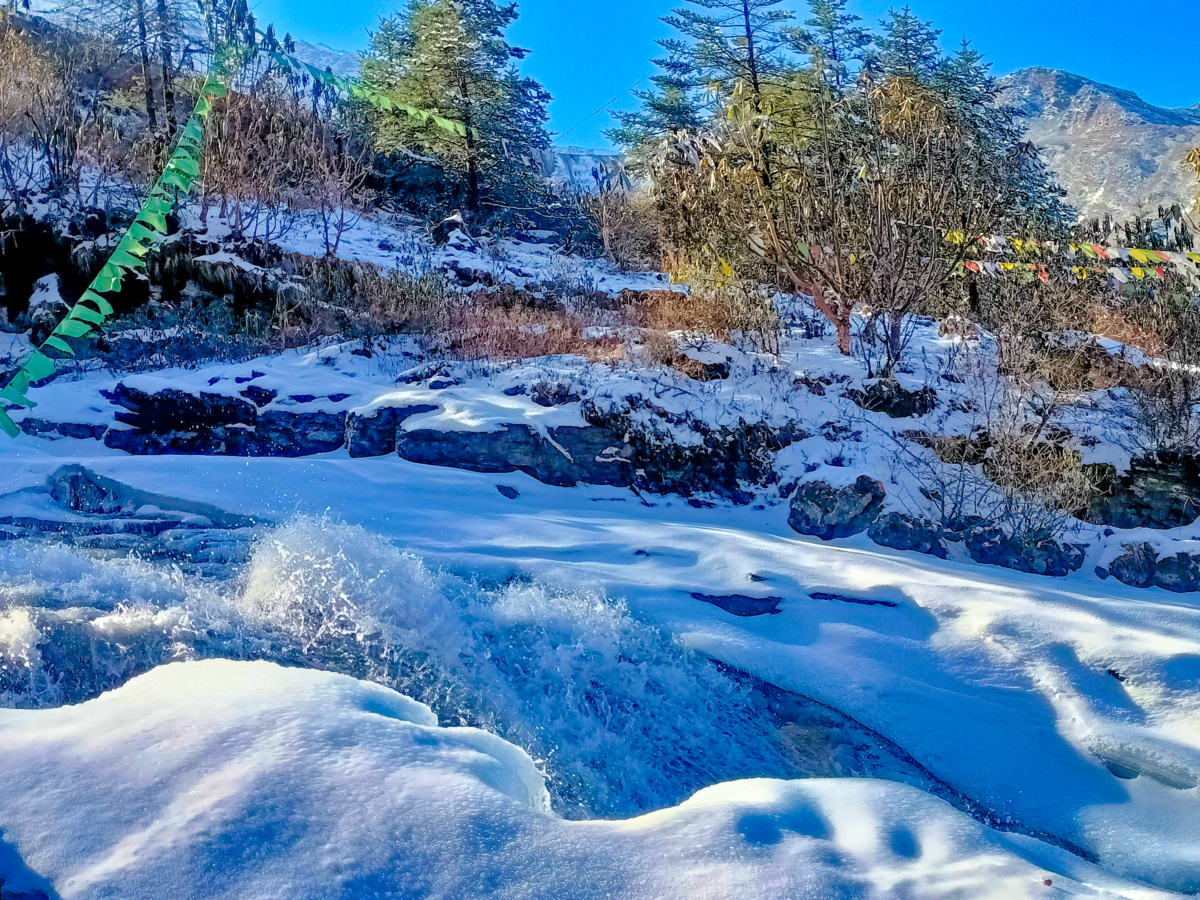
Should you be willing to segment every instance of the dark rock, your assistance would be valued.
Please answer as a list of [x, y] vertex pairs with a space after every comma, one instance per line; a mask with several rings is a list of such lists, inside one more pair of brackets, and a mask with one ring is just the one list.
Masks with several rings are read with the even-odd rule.
[[871, 384], [863, 391], [853, 389], [845, 391], [843, 396], [867, 411], [882, 412], [893, 418], [901, 418], [926, 415], [936, 407], [937, 395], [934, 389], [927, 386], [915, 391], [907, 391], [895, 379], [882, 379]]
[[[774, 463], [776, 453], [799, 435], [790, 431], [785, 435], [762, 422], [725, 427], [714, 427], [689, 414], [676, 415], [653, 406], [644, 398], [627, 398], [628, 409], [602, 409], [591, 400], [584, 401], [582, 409], [586, 421], [607, 431], [632, 469], [632, 483], [641, 490], [658, 494], [675, 493], [687, 498], [699, 493], [711, 493], [739, 504], [748, 504], [754, 499], [744, 486], [773, 484], [779, 479]], [[648, 427], [632, 415], [632, 409], [645, 408], [671, 429], [686, 428], [694, 434], [695, 440], [684, 443], [665, 437], [660, 429]]]
[[528, 426], [511, 424], [506, 429], [490, 432], [446, 432], [427, 429], [400, 432], [397, 445], [399, 456], [412, 462], [455, 467], [479, 472], [500, 473], [521, 471], [544, 483], [559, 486], [573, 486], [581, 482], [617, 486], [630, 485], [630, 473], [611, 437], [598, 429], [564, 427], [551, 430], [552, 443]]
[[971, 558], [980, 563], [994, 565], [1034, 574], [1058, 577], [1066, 575], [1077, 570], [1082, 566], [1085, 556], [1085, 547], [1075, 544], [1061, 544], [1049, 538], [1031, 543], [1006, 534], [995, 528], [988, 528], [969, 534], [965, 540], [966, 548]]
[[109, 427], [102, 425], [96, 425], [69, 423], [59, 423], [58, 432], [65, 437], [75, 439], [88, 439], [101, 440]]
[[249, 376], [235, 377], [235, 383], [239, 384], [243, 384], [258, 378], [264, 377], [264, 373], [259, 372], [253, 369]]
[[349, 455], [354, 458], [374, 457], [393, 454], [396, 450], [398, 426], [411, 415], [436, 411], [438, 407], [431, 405], [415, 405], [407, 407], [385, 407], [375, 410], [372, 415], [366, 416], [351, 414], [347, 417], [346, 436]]
[[1105, 479], [1108, 483], [1101, 485], [1101, 496], [1092, 503], [1084, 518], [1093, 524], [1127, 528], [1145, 527], [1165, 529], [1194, 523], [1200, 515], [1200, 457], [1178, 453], [1163, 453], [1132, 459], [1129, 471], [1122, 476]]
[[891, 511], [879, 517], [868, 527], [868, 535], [875, 543], [894, 549], [919, 552], [933, 555], [945, 559], [948, 553], [940, 537], [940, 529], [933, 523], [923, 518], [915, 517]]
[[853, 485], [837, 489], [822, 481], [811, 481], [800, 485], [792, 499], [789, 525], [798, 533], [817, 536], [825, 540], [844, 537], [864, 532], [879, 515], [886, 495], [882, 484], [863, 475]]
[[288, 399], [301, 404], [309, 403], [314, 401], [317, 399], [315, 395], [305, 394], [299, 395], [290, 395]]
[[454, 386], [458, 384], [457, 380], [447, 379], [437, 379], [429, 381], [429, 390], [443, 390]]
[[507, 485], [496, 485], [497, 489], [500, 494], [508, 499], [513, 500], [517, 499], [520, 495], [519, 490]]
[[268, 389], [253, 385], [251, 385], [239, 393], [253, 402], [257, 407], [261, 408], [267, 405], [275, 399], [278, 394], [276, 390]]
[[530, 398], [534, 403], [547, 408], [581, 401], [581, 397], [566, 385], [560, 382], [541, 382], [534, 385], [530, 393]]
[[1154, 584], [1159, 587], [1176, 593], [1193, 592], [1200, 590], [1200, 556], [1183, 553], [1157, 560], [1154, 577]]
[[524, 395], [528, 392], [524, 384], [519, 384], [505, 389], [501, 392], [507, 396], [517, 396]]
[[[226, 445], [226, 428], [209, 429], [202, 431], [176, 431], [162, 432], [144, 431], [140, 429], [125, 429], [109, 428], [104, 437], [105, 446], [134, 455], [215, 455], [224, 453]], [[245, 441], [239, 434], [234, 441], [236, 446]]]
[[892, 601], [853, 597], [839, 594], [823, 592], [810, 592], [809, 597], [813, 599], [831, 601], [843, 602], [857, 605], [874, 606], [882, 606], [890, 608], [896, 608], [898, 604]]
[[1108, 574], [1125, 584], [1135, 587], [1143, 588], [1151, 586], [1154, 582], [1157, 563], [1157, 555], [1151, 544], [1141, 542], [1123, 545], [1124, 552], [1110, 564]]
[[738, 594], [726, 595], [708, 595], [692, 591], [691, 596], [695, 599], [714, 605], [727, 612], [740, 617], [750, 617], [768, 614], [776, 614], [780, 612], [779, 605], [782, 597], [774, 597], [756, 598]]
[[298, 457], [328, 452], [341, 448], [346, 441], [346, 412], [291, 413], [279, 411], [271, 411], [260, 415], [247, 456]]
[[241, 399], [203, 392], [197, 395], [174, 389], [166, 389], [152, 395], [119, 382], [111, 395], [112, 403], [129, 411], [114, 414], [117, 421], [150, 433], [165, 433], [239, 424], [254, 425], [257, 419], [257, 410], [253, 405]]
[[328, 399], [334, 403], [339, 403], [349, 398], [352, 395], [348, 393], [336, 393], [329, 395]]

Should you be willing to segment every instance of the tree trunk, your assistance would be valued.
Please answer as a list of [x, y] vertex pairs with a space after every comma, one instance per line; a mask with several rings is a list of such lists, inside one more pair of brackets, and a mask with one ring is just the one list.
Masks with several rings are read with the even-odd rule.
[[135, 13], [138, 30], [142, 77], [144, 81], [145, 97], [149, 126], [152, 131], [158, 128], [156, 107], [150, 63], [144, 0], [135, 0]]
[[175, 99], [173, 86], [172, 63], [173, 49], [170, 36], [170, 28], [167, 9], [166, 0], [157, 0], [157, 14], [160, 33], [164, 108], [167, 126], [170, 130], [175, 125], [174, 114]]
[[[758, 64], [749, 4], [749, 0], [743, 0], [743, 17], [747, 48], [747, 64], [753, 95], [753, 105], [756, 113], [761, 113], [761, 85], [758, 68]], [[772, 186], [770, 159], [770, 147], [764, 140], [763, 149], [763, 162], [760, 174], [764, 189], [770, 190]]]
[[471, 99], [468, 85], [465, 78], [460, 78], [460, 88], [464, 103], [465, 113], [463, 117], [466, 133], [468, 190], [466, 204], [467, 211], [472, 214], [478, 214], [480, 203], [479, 167], [478, 150], [476, 145], [471, 112]]

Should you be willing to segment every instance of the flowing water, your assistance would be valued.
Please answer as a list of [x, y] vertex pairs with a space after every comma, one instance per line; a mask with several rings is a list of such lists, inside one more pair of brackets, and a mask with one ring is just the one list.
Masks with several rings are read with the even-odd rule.
[[0, 706], [49, 707], [86, 700], [164, 662], [211, 657], [262, 659], [332, 670], [382, 683], [430, 705], [443, 724], [481, 726], [525, 748], [544, 770], [559, 812], [567, 816], [626, 815], [677, 803], [703, 786], [742, 777], [803, 775], [789, 757], [772, 716], [750, 700], [751, 686], [632, 617], [620, 602], [589, 592], [564, 592], [524, 579], [495, 585], [430, 568], [420, 559], [360, 529], [324, 521], [298, 521], [244, 541], [228, 535], [207, 546], [204, 566], [181, 563], [189, 554], [153, 559], [118, 546], [73, 547], [69, 542], [13, 540], [0, 545]]

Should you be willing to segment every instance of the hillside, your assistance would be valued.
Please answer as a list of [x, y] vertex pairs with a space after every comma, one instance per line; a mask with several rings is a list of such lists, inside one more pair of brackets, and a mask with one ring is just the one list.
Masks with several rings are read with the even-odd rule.
[[1003, 79], [1007, 100], [1022, 110], [1029, 126], [1028, 137], [1039, 147], [1069, 193], [1070, 200], [1084, 215], [1093, 216], [1108, 212], [1119, 218], [1155, 214], [1159, 204], [1169, 205], [1191, 196], [1194, 191], [1181, 164], [1188, 148], [1200, 145], [1200, 106], [1184, 109], [1168, 109], [1150, 105], [1132, 92], [1058, 70], [1036, 67], [1021, 70]]

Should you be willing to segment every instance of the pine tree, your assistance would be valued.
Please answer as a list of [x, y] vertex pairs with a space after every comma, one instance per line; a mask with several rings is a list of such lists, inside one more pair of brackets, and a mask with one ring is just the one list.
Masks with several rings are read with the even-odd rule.
[[880, 51], [879, 64], [884, 74], [925, 80], [933, 77], [941, 65], [943, 57], [937, 43], [941, 31], [933, 28], [932, 23], [921, 19], [906, 6], [901, 10], [889, 9], [888, 18], [880, 22], [885, 34], [877, 40]]
[[728, 96], [739, 81], [748, 86], [756, 103], [767, 81], [787, 71], [788, 67], [781, 54], [787, 44], [785, 25], [793, 18], [790, 12], [777, 8], [783, 0], [686, 0], [691, 6], [678, 8], [662, 20], [680, 32], [686, 38], [677, 45], [680, 51], [687, 54], [696, 83], [704, 85], [720, 98]]
[[791, 32], [790, 41], [797, 52], [810, 55], [815, 69], [821, 72], [826, 82], [839, 90], [850, 84], [857, 70], [872, 57], [874, 38], [868, 30], [858, 25], [862, 18], [846, 12], [846, 0], [810, 0], [812, 15], [805, 23], [808, 29], [796, 29]]
[[507, 43], [505, 31], [517, 17], [516, 4], [500, 7], [492, 0], [413, 0], [406, 14], [385, 22], [372, 39], [371, 55], [364, 61], [364, 79], [371, 88], [394, 94], [407, 102], [466, 125], [464, 137], [417, 119], [381, 114], [375, 116], [376, 147], [381, 151], [431, 156], [451, 181], [468, 213], [477, 214], [482, 206], [497, 207], [516, 204], [538, 188], [535, 160], [537, 153], [550, 147], [545, 125], [550, 97], [537, 81], [520, 75], [514, 64], [528, 53]]
[[699, 85], [687, 50], [679, 40], [668, 39], [657, 42], [667, 51], [667, 56], [652, 60], [660, 71], [650, 79], [655, 89], [633, 92], [640, 104], [640, 109], [613, 113], [619, 125], [605, 134], [615, 143], [631, 151], [644, 146], [657, 139], [676, 132], [696, 129], [704, 122], [704, 116], [697, 94]]

